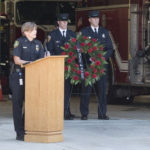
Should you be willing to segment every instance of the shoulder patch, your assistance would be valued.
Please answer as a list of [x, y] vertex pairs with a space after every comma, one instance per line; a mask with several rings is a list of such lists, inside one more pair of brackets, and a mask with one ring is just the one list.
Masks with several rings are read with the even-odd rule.
[[50, 42], [51, 38], [50, 34], [49, 36], [48, 34], [47, 41], [48, 42]]
[[19, 46], [19, 41], [16, 40], [14, 44], [14, 48], [15, 48]]

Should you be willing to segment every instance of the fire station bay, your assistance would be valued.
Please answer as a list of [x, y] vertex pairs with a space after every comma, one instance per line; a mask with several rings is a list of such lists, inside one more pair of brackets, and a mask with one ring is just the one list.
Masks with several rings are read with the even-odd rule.
[[13, 149], [18, 150], [42, 149], [65, 150], [149, 150], [150, 144], [150, 0], [46, 0], [1, 0], [0, 3], [0, 145], [5, 150]]

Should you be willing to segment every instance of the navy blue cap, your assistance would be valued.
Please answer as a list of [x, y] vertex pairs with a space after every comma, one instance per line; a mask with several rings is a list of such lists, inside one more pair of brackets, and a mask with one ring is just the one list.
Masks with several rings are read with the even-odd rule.
[[88, 16], [89, 18], [94, 17], [99, 17], [99, 11], [95, 10], [90, 11], [88, 12]]
[[60, 21], [68, 21], [69, 17], [69, 14], [67, 13], [60, 13], [62, 14], [58, 14], [57, 20]]

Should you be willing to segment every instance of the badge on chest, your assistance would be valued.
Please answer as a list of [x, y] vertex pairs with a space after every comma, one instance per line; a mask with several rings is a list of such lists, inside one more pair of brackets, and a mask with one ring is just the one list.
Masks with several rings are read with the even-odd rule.
[[56, 44], [59, 44], [60, 42], [61, 41], [56, 41]]
[[60, 47], [61, 43], [61, 42], [57, 40], [56, 42], [55, 40], [55, 45], [58, 49]]
[[105, 38], [106, 37], [104, 33], [102, 34], [102, 38]]
[[36, 45], [36, 50], [38, 53], [39, 49], [39, 45]]

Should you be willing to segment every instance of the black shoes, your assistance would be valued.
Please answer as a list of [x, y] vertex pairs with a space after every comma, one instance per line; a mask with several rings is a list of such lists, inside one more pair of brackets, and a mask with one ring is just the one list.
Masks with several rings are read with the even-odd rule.
[[70, 113], [70, 117], [75, 118], [75, 115]]
[[[70, 113], [71, 114], [66, 115], [64, 118], [64, 120], [73, 120], [75, 117], [75, 115], [74, 115]], [[98, 115], [98, 119], [103, 120], [109, 120], [109, 117], [106, 115]], [[81, 118], [81, 120], [88, 120], [88, 116], [86, 115], [82, 115]]]
[[88, 120], [87, 115], [82, 115], [81, 118], [81, 120], [87, 120], [87, 118]]
[[[99, 114], [98, 119], [103, 120], [109, 120], [109, 117], [105, 115], [100, 115]], [[81, 120], [88, 120], [88, 119], [87, 115], [82, 115], [81, 118]]]
[[99, 114], [98, 119], [103, 120], [109, 120], [109, 117], [105, 115], [100, 115]]
[[70, 114], [68, 116], [67, 114], [64, 118], [64, 120], [73, 120], [74, 119], [74, 115]]
[[16, 140], [23, 141], [24, 141], [24, 135], [22, 133], [21, 135], [18, 135], [16, 136]]

